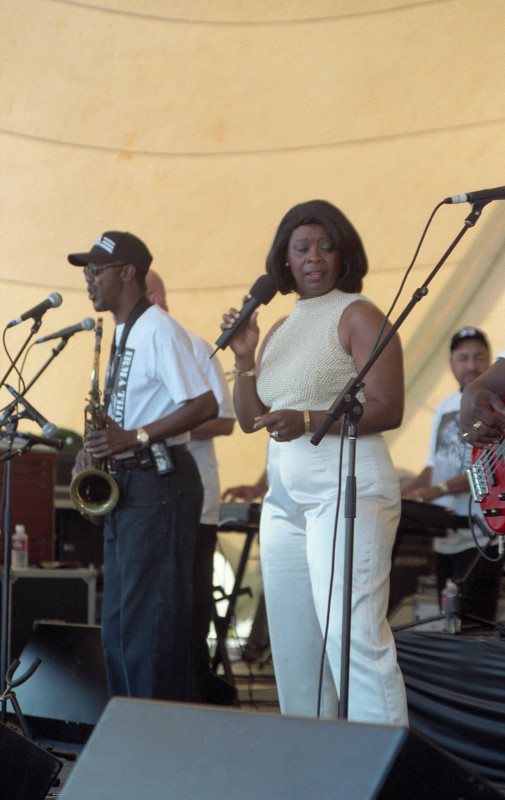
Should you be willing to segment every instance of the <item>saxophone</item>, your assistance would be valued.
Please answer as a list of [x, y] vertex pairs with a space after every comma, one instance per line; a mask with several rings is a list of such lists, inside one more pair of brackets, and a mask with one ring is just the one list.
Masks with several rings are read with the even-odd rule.
[[[95, 524], [100, 523], [96, 518], [102, 516], [112, 510], [118, 502], [119, 490], [117, 483], [106, 471], [106, 459], [93, 458], [90, 453], [86, 450], [86, 468], [73, 478], [70, 487], [70, 497], [77, 510]], [[98, 317], [95, 333], [95, 342], [91, 386], [88, 403], [85, 408], [84, 415], [84, 435], [91, 431], [104, 429], [106, 425], [106, 417], [101, 406], [101, 393], [99, 389], [99, 365], [103, 327], [103, 319]]]

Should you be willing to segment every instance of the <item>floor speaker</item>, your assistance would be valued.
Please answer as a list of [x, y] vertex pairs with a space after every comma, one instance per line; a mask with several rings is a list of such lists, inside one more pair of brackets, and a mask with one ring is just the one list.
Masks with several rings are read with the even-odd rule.
[[61, 508], [55, 507], [56, 547], [56, 559], [63, 562], [68, 561], [78, 562], [84, 567], [91, 565], [98, 567], [103, 565], [103, 518], [96, 516], [97, 524], [92, 523], [74, 508]]
[[[42, 569], [35, 566], [27, 569], [12, 569], [9, 583], [10, 607], [9, 631], [10, 649], [8, 656], [8, 662], [20, 657], [33, 629], [36, 620], [52, 620], [78, 624], [94, 624], [96, 620], [96, 570], [91, 568], [79, 569]], [[4, 570], [0, 569], [0, 578], [3, 592]]]
[[476, 774], [468, 770], [427, 739], [405, 728], [289, 717], [271, 714], [144, 700], [113, 698], [109, 703], [63, 789], [62, 800], [109, 800], [136, 800], [140, 797], [201, 800], [256, 800], [259, 796], [273, 800], [305, 800], [310, 797], [350, 800], [427, 800], [489, 800], [503, 796]]
[[56, 778], [62, 766], [61, 762], [45, 750], [22, 736], [8, 726], [0, 722], [0, 797], [10, 800], [43, 800]]
[[43, 661], [31, 677], [16, 689], [16, 695], [23, 714], [27, 720], [33, 738], [44, 738], [73, 743], [84, 743], [88, 738], [106, 706], [108, 698], [107, 683], [99, 627], [92, 625], [79, 625], [50, 622], [38, 622], [21, 654], [20, 665], [14, 678], [26, 671], [38, 657]]

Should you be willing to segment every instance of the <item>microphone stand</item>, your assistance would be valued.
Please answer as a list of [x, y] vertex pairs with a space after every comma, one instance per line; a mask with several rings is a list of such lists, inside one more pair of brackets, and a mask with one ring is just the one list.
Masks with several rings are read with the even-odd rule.
[[[68, 342], [69, 337], [65, 337], [58, 345], [52, 349], [51, 354], [40, 369], [24, 389], [23, 393], [17, 398], [10, 403], [10, 405], [5, 408], [0, 416], [0, 429], [4, 422], [9, 419], [14, 409], [21, 400], [19, 399], [25, 396], [31, 387], [54, 359], [64, 348]], [[9, 373], [8, 372], [4, 378], [4, 383], [7, 378]]]
[[350, 421], [348, 430], [349, 446], [348, 473], [347, 477], [345, 515], [346, 520], [343, 574], [342, 640], [341, 649], [341, 664], [338, 718], [346, 720], [348, 713], [351, 626], [353, 556], [354, 542], [354, 527], [356, 512], [355, 448], [359, 433], [359, 421], [363, 408], [355, 396], [364, 385], [363, 379], [369, 371], [418, 302], [428, 294], [428, 286], [469, 228], [473, 227], [481, 216], [482, 209], [491, 200], [482, 200], [472, 204], [472, 210], [465, 220], [464, 226], [420, 288], [414, 292], [412, 298], [388, 332], [374, 348], [367, 361], [355, 378], [350, 379], [326, 413], [326, 418], [311, 438], [311, 443], [317, 446], [335, 422], [343, 415], [347, 415]]
[[11, 361], [11, 364], [3, 378], [0, 382], [0, 388], [4, 385], [10, 373], [15, 366], [28, 344], [30, 340], [38, 331], [41, 325], [41, 318], [43, 313], [42, 311], [41, 315], [34, 319], [34, 322], [30, 330], [30, 332], [26, 340], [20, 349], [14, 361]]
[[5, 468], [5, 492], [6, 502], [4, 518], [4, 572], [2, 586], [1, 649], [0, 693], [2, 697], [1, 712], [1, 722], [5, 725], [6, 702], [3, 698], [6, 687], [7, 660], [9, 655], [10, 590], [11, 548], [11, 486], [12, 476], [11, 461], [15, 454], [12, 450], [13, 442], [15, 437], [16, 423], [14, 422], [7, 425], [9, 442], [7, 462]]
[[[10, 585], [12, 523], [11, 501], [12, 487], [12, 459], [31, 448], [31, 443], [18, 451], [12, 449], [19, 416], [11, 413], [20, 401], [16, 399], [6, 410], [0, 422], [0, 427], [8, 419], [5, 426], [9, 442], [6, 454], [0, 458], [0, 462], [5, 461], [5, 497], [4, 530], [4, 572], [2, 586], [2, 598], [0, 640], [0, 721], [5, 724], [6, 710], [6, 691], [10, 640], [9, 631], [9, 625], [11, 606]], [[53, 348], [50, 356], [25, 389], [24, 395], [66, 345], [68, 341], [67, 336], [57, 346]], [[38, 319], [34, 322], [30, 335], [22, 347], [2, 381], [0, 387], [5, 384], [7, 378], [31, 338], [39, 329], [42, 320]]]
[[24, 396], [36, 381], [49, 365], [64, 348], [68, 343], [68, 339], [70, 338], [71, 334], [62, 338], [58, 345], [52, 348], [51, 354], [44, 363], [40, 369], [35, 375], [25, 388], [23, 395]]

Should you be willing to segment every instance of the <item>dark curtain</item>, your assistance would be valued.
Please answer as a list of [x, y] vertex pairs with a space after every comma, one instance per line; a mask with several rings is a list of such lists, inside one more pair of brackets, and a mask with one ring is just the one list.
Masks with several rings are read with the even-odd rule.
[[411, 727], [421, 732], [500, 788], [505, 788], [505, 642], [503, 629], [498, 625], [493, 632], [479, 631], [478, 633], [453, 635], [427, 632], [404, 632], [395, 634], [399, 662], [406, 684]]

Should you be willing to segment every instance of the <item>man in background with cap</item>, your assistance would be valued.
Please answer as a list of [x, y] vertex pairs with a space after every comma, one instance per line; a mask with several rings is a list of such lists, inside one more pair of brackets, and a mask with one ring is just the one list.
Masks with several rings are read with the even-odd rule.
[[[419, 475], [402, 485], [402, 498], [439, 504], [461, 516], [467, 516], [470, 492], [466, 470], [471, 464], [471, 448], [463, 438], [459, 423], [459, 415], [462, 393], [465, 387], [485, 372], [490, 364], [489, 344], [483, 332], [473, 327], [466, 327], [453, 335], [450, 346], [450, 363], [452, 371], [459, 385], [459, 390], [448, 397], [437, 408], [434, 415], [429, 459], [425, 468]], [[498, 556], [498, 545], [493, 545], [485, 551], [491, 561], [481, 556], [471, 571], [463, 587], [462, 604], [462, 613], [476, 616], [488, 620], [495, 620], [503, 562]], [[445, 537], [435, 537], [433, 543], [436, 556], [437, 581], [439, 598], [448, 578], [458, 583], [466, 574], [479, 554], [470, 528], [448, 530]], [[478, 543], [483, 548], [488, 544], [489, 538], [475, 525]], [[482, 517], [479, 506], [475, 506], [471, 515]]]
[[[152, 258], [145, 244], [131, 233], [110, 231], [100, 236], [89, 252], [68, 255], [69, 263], [83, 267], [89, 298], [97, 312], [111, 311], [116, 327], [105, 383], [104, 402], [108, 422], [104, 429], [85, 432], [85, 446], [92, 458], [107, 459], [108, 470], [119, 486], [119, 502], [104, 518], [104, 593], [102, 613], [102, 636], [110, 695], [186, 701], [192, 700], [189, 684], [193, 551], [196, 539], [203, 494], [199, 472], [187, 445], [190, 430], [217, 415], [217, 401], [195, 358], [185, 329], [146, 298], [146, 278]], [[83, 450], [76, 460], [75, 473], [86, 467]]]

